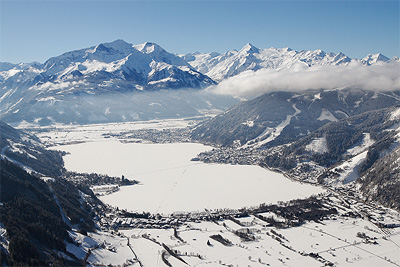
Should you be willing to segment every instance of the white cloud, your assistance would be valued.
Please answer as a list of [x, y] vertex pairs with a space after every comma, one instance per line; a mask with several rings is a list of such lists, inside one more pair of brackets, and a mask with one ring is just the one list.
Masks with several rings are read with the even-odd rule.
[[264, 93], [276, 91], [299, 91], [311, 89], [333, 89], [346, 87], [350, 86], [370, 90], [381, 91], [400, 90], [400, 63], [396, 62], [391, 63], [384, 63], [371, 66], [364, 66], [358, 63], [353, 63], [347, 66], [315, 66], [305, 69], [291, 69], [279, 70], [263, 69], [256, 71], [247, 71], [223, 81], [215, 86], [208, 89], [219, 94], [224, 94], [238, 96], [256, 96]]

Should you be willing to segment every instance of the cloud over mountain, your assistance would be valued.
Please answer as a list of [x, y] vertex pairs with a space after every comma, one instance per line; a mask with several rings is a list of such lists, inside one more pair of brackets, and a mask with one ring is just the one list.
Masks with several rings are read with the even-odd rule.
[[246, 71], [222, 81], [218, 85], [208, 88], [215, 93], [239, 96], [256, 96], [264, 93], [276, 91], [301, 91], [311, 89], [333, 89], [345, 87], [354, 87], [368, 90], [387, 91], [400, 89], [400, 62], [393, 61], [389, 63], [376, 64], [368, 67], [357, 62], [353, 62], [348, 65], [334, 66], [312, 66], [308, 68], [296, 68], [276, 70], [272, 69], [262, 69], [255, 71], [250, 70]]

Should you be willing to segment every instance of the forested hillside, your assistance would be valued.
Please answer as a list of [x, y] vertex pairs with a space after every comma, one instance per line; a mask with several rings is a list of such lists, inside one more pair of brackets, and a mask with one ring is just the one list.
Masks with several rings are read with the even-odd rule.
[[68, 266], [79, 266], [83, 264], [66, 250], [65, 242], [72, 242], [67, 231], [71, 230], [72, 226], [83, 233], [95, 230], [93, 219], [94, 213], [93, 207], [101, 203], [88, 188], [80, 188], [89, 194], [83, 200], [81, 191], [73, 185], [65, 180], [49, 178], [45, 181], [26, 172], [18, 166], [6, 160], [1, 160], [0, 181], [0, 221], [6, 230], [5, 239], [0, 242], [2, 246], [2, 261], [14, 266], [43, 266], [47, 265]]
[[192, 133], [192, 138], [204, 142], [226, 146], [231, 146], [234, 142], [249, 146], [262, 146], [266, 148], [289, 143], [297, 140], [318, 129], [329, 122], [333, 122], [369, 111], [389, 107], [400, 103], [399, 92], [389, 92], [383, 93], [351, 88], [336, 90], [311, 90], [303, 92], [278, 92], [268, 93], [251, 100], [240, 103], [229, 110], [198, 126]]
[[29, 172], [38, 173], [43, 175], [54, 176], [60, 175], [62, 173], [63, 167], [62, 153], [57, 151], [49, 150], [45, 147], [37, 137], [20, 130], [18, 130], [1, 121], [0, 122], [0, 157], [22, 167]]

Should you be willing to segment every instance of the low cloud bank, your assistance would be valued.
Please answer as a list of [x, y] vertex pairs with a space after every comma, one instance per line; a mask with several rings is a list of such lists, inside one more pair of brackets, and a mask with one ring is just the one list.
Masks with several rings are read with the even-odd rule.
[[280, 91], [301, 91], [311, 89], [334, 89], [348, 87], [355, 87], [370, 90], [381, 91], [400, 90], [400, 62], [393, 62], [391, 63], [384, 63], [371, 66], [364, 66], [357, 63], [353, 63], [347, 66], [315, 66], [305, 69], [298, 69], [294, 70], [290, 69], [280, 70], [263, 69], [256, 71], [246, 71], [236, 76], [227, 79], [215, 86], [209, 88], [213, 93], [246, 97], [257, 96], [267, 92]]

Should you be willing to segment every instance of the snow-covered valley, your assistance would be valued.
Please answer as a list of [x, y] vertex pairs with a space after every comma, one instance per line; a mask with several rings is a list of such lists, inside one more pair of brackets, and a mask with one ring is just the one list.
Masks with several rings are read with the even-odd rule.
[[281, 174], [264, 169], [258, 166], [252, 166], [217, 164], [207, 164], [190, 160], [199, 153], [211, 148], [200, 144], [186, 143], [164, 144], [141, 144], [133, 143], [123, 144], [118, 141], [106, 141], [62, 146], [56, 148], [71, 153], [64, 157], [66, 168], [71, 171], [87, 173], [95, 172], [115, 176], [123, 176], [128, 179], [138, 180], [141, 184], [121, 187], [118, 192], [101, 197], [102, 201], [113, 206], [137, 212], [170, 213], [181, 211], [194, 211], [208, 209], [239, 208], [256, 205], [263, 203], [274, 203], [299, 198], [305, 198], [311, 195], [320, 193], [324, 190], [316, 186], [294, 182], [288, 179]]
[[[67, 250], [91, 266], [103, 265], [148, 266], [317, 266], [325, 265], [344, 266], [399, 266], [400, 234], [400, 213], [372, 203], [361, 203], [346, 186], [334, 192], [330, 189], [290, 180], [283, 175], [257, 166], [221, 164], [208, 164], [198, 161], [191, 161], [197, 154], [213, 148], [197, 143], [168, 141], [157, 143], [138, 138], [136, 132], [141, 131], [155, 135], [172, 129], [183, 129], [194, 124], [198, 118], [190, 119], [164, 120], [145, 122], [88, 125], [84, 126], [60, 126], [42, 129], [35, 133], [53, 149], [69, 152], [64, 157], [66, 168], [71, 171], [82, 172], [95, 172], [137, 180], [139, 184], [121, 187], [114, 193], [99, 196], [102, 201], [120, 210], [125, 209], [139, 215], [144, 211], [152, 213], [149, 218], [124, 217], [120, 212], [108, 213], [98, 221], [100, 231], [83, 236], [75, 231], [69, 234], [74, 242], [67, 245]], [[315, 194], [313, 205], [321, 205], [319, 212], [327, 213], [314, 221], [307, 219], [304, 223], [290, 218], [291, 210], [296, 210], [296, 204], [300, 207], [300, 214], [306, 215], [308, 202], [288, 201], [299, 198], [304, 199]]]
[[[123, 139], [113, 138], [105, 138], [104, 134], [113, 127], [114, 133], [126, 131], [130, 129], [150, 129], [159, 130], [183, 127], [192, 124], [192, 120], [161, 120], [150, 123], [112, 124], [101, 124], [90, 126], [67, 126], [61, 129], [53, 129], [39, 135], [50, 144], [56, 139], [58, 144], [65, 142], [69, 145], [55, 145], [52, 149], [62, 150], [68, 153], [64, 158], [66, 170], [82, 173], [96, 173], [119, 177], [123, 176], [128, 179], [140, 181], [138, 185], [127, 186], [121, 187], [118, 192], [101, 197], [102, 201], [113, 206], [137, 212], [166, 213], [185, 211], [200, 211], [207, 209], [239, 208], [300, 198], [305, 198], [323, 192], [322, 188], [307, 184], [301, 184], [287, 179], [284, 175], [256, 166], [217, 164], [208, 164], [197, 161], [190, 161], [200, 153], [213, 148], [196, 143], [180, 143], [158, 144]], [[69, 144], [73, 141], [85, 143]]]

